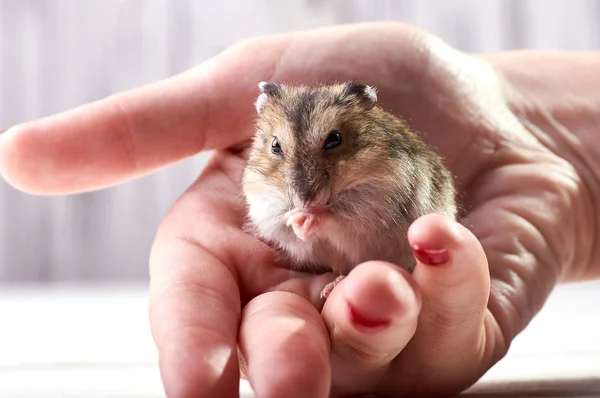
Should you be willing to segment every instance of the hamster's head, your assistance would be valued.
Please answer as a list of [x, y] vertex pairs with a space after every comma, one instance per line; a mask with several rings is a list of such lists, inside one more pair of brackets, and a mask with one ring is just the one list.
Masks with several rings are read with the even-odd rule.
[[259, 94], [255, 104], [257, 113], [256, 132], [243, 178], [243, 191], [250, 208], [250, 216], [256, 219], [274, 217], [295, 208], [329, 208], [342, 205], [344, 194], [385, 174], [385, 159], [390, 157], [384, 129], [381, 124], [381, 117], [377, 117], [377, 96], [374, 88], [357, 82], [320, 86], [289, 86], [277, 83], [263, 82], [259, 84]]

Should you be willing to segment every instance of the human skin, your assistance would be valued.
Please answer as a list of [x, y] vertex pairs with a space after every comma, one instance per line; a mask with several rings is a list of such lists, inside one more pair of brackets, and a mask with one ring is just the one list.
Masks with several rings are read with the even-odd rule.
[[[68, 194], [104, 188], [148, 173], [203, 150], [216, 150], [198, 179], [174, 204], [159, 227], [150, 258], [150, 323], [159, 352], [162, 379], [169, 397], [237, 397], [239, 369], [249, 378], [258, 397], [324, 397], [364, 393], [392, 393], [411, 396], [447, 396], [471, 385], [506, 353], [513, 338], [528, 324], [557, 283], [599, 277], [597, 238], [600, 147], [596, 141], [600, 119], [600, 54], [528, 51], [480, 55], [462, 54], [426, 32], [401, 24], [381, 23], [343, 26], [246, 40], [184, 74], [50, 117], [19, 125], [0, 135], [0, 173], [14, 187], [33, 194]], [[252, 136], [253, 106], [259, 80], [299, 83], [355, 79], [376, 86], [381, 106], [406, 117], [441, 153], [457, 178], [463, 219], [460, 225], [436, 215], [424, 216], [412, 225], [408, 240], [422, 249], [446, 249], [446, 264], [429, 266], [421, 255], [414, 274], [409, 275], [390, 264], [375, 262], [359, 265], [334, 291], [323, 306], [317, 294], [331, 275], [309, 276], [276, 267], [272, 250], [240, 230], [244, 211], [239, 182], [247, 140]]]

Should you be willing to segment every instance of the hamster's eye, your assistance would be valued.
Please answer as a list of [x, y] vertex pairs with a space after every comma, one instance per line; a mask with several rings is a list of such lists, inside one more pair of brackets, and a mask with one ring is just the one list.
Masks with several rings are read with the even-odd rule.
[[331, 131], [325, 140], [323, 148], [325, 150], [329, 150], [340, 146], [342, 142], [342, 138], [340, 133], [337, 131]]
[[283, 154], [282, 148], [281, 147], [277, 139], [278, 138], [274, 138], [271, 144], [271, 149], [272, 153], [279, 155]]

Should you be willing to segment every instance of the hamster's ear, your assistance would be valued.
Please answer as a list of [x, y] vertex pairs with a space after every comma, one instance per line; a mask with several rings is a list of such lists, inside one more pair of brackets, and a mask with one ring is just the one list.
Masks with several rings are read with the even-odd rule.
[[280, 84], [272, 82], [266, 82], [262, 81], [258, 85], [260, 93], [255, 103], [256, 111], [260, 115], [269, 99], [281, 95], [282, 88]]
[[346, 82], [342, 91], [342, 98], [352, 100], [357, 100], [367, 109], [371, 109], [376, 105], [378, 100], [376, 91], [375, 87], [363, 84], [356, 81], [349, 81], [351, 82]]

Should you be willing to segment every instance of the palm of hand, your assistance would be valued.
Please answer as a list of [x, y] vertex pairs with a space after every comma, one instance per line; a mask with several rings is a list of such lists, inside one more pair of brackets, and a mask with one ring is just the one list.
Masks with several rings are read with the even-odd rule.
[[[351, 51], [327, 51], [324, 47], [336, 47], [336, 40], [323, 44], [318, 56], [309, 61], [305, 56], [312, 46], [310, 40], [286, 43], [284, 55], [277, 62], [278, 68], [268, 80], [297, 81], [328, 81], [331, 77], [364, 80], [376, 86], [385, 105], [409, 119], [444, 155], [463, 189], [461, 201], [464, 223], [480, 241], [486, 254], [491, 274], [491, 294], [486, 311], [480, 312], [476, 300], [487, 299], [488, 289], [485, 278], [474, 288], [472, 312], [445, 307], [446, 322], [458, 325], [468, 317], [474, 317], [480, 328], [461, 338], [464, 344], [456, 346], [462, 353], [455, 360], [438, 366], [435, 353], [449, 348], [442, 343], [436, 344], [443, 336], [432, 337], [419, 332], [386, 370], [385, 381], [399, 374], [398, 380], [378, 384], [384, 390], [411, 390], [431, 376], [432, 368], [446, 373], [435, 377], [445, 389], [454, 382], [460, 388], [476, 379], [504, 354], [510, 342], [541, 304], [558, 277], [558, 258], [548, 258], [549, 230], [556, 222], [540, 215], [538, 209], [553, 202], [558, 212], [566, 208], [561, 190], [576, 188], [565, 175], [564, 165], [523, 129], [508, 108], [500, 82], [488, 64], [456, 54], [445, 54], [446, 49], [440, 43], [411, 41], [406, 37], [398, 52], [403, 59], [386, 59], [375, 71]], [[190, 193], [190, 208], [178, 210], [188, 215], [189, 230], [202, 247], [224, 263], [237, 277], [243, 305], [259, 294], [279, 288], [293, 291], [313, 302], [318, 309], [321, 305], [316, 294], [323, 285], [324, 277], [308, 277], [273, 266], [273, 255], [268, 248], [240, 230], [244, 207], [239, 185], [244, 152], [222, 151], [216, 154]], [[338, 388], [344, 392], [365, 389], [365, 379], [340, 375]], [[423, 291], [424, 307], [420, 322], [440, 322], [427, 317], [428, 295], [436, 296], [435, 292]], [[331, 64], [331, 58], [344, 65], [344, 69], [322, 67]], [[253, 48], [266, 43], [256, 42], [238, 51], [251, 53]], [[364, 57], [381, 58], [378, 47]], [[362, 34], [351, 39], [369, 41], [370, 35]], [[538, 267], [552, 266], [548, 272], [538, 273]], [[381, 382], [382, 372], [371, 380]], [[215, 235], [209, 239], [204, 232], [209, 230]], [[242, 54], [234, 54], [237, 59], [245, 59]]]

